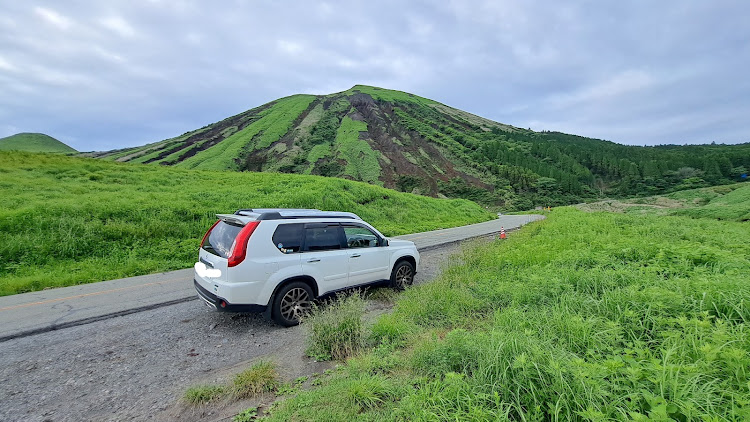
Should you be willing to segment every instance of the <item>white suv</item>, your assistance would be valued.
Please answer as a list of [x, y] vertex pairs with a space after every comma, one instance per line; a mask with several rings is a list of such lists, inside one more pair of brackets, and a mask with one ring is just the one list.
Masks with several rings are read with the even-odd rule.
[[348, 288], [388, 281], [393, 288], [402, 289], [413, 282], [419, 260], [419, 254], [413, 242], [386, 238], [374, 228], [353, 213], [300, 209], [242, 209], [233, 214], [217, 214], [218, 220], [204, 236], [195, 268], [194, 284], [200, 298], [216, 310], [238, 312], [264, 312], [280, 325], [289, 326], [298, 324], [300, 316], [309, 310], [314, 299]]

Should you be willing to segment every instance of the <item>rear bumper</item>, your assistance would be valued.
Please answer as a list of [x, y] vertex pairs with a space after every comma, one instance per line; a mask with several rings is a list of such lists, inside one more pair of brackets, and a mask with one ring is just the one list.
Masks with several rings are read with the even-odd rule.
[[203, 300], [208, 306], [218, 311], [223, 312], [259, 313], [262, 313], [266, 311], [266, 306], [254, 304], [231, 304], [224, 299], [217, 296], [204, 288], [194, 279], [194, 286], [198, 294], [199, 298]]

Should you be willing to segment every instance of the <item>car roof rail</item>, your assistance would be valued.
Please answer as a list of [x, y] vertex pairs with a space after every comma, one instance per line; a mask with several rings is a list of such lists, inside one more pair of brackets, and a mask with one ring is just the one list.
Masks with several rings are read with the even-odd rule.
[[323, 211], [316, 209], [302, 209], [280, 208], [264, 208], [260, 209], [241, 209], [235, 212], [235, 215], [247, 216], [259, 221], [264, 220], [295, 219], [330, 218], [343, 218], [361, 220], [359, 216], [351, 212], [331, 211]]

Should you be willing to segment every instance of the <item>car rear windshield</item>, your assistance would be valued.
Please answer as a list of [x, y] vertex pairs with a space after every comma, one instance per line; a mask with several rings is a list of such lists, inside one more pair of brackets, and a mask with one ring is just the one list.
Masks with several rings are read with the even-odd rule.
[[228, 223], [221, 220], [212, 230], [204, 243], [203, 243], [202, 248], [208, 252], [226, 259], [229, 256], [232, 246], [237, 235], [244, 226]]

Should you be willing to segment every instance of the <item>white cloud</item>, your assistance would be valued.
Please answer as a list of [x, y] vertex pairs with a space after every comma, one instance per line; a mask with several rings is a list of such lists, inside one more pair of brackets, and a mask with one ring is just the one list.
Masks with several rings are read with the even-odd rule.
[[284, 53], [290, 55], [297, 55], [303, 51], [303, 45], [298, 42], [286, 40], [278, 40], [276, 44], [279, 49]]
[[51, 9], [42, 7], [35, 7], [34, 12], [45, 21], [62, 30], [67, 30], [73, 25], [73, 21], [69, 18]]
[[19, 69], [11, 63], [9, 62], [1, 56], [0, 57], [0, 70], [3, 70], [11, 72], [15, 72]]
[[132, 38], [136, 36], [137, 32], [126, 20], [119, 16], [111, 16], [104, 18], [102, 18], [99, 22], [102, 26], [111, 31], [122, 37], [127, 38]]

